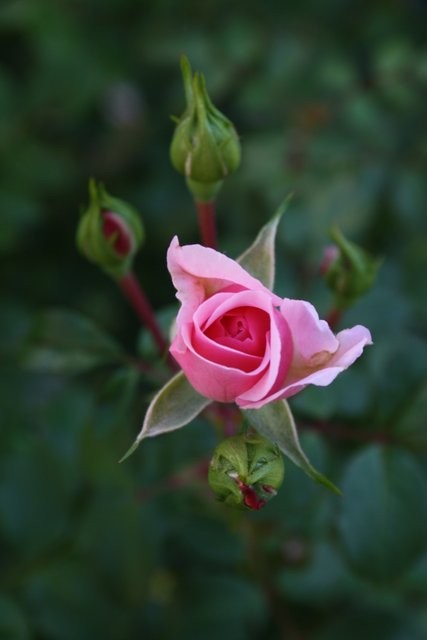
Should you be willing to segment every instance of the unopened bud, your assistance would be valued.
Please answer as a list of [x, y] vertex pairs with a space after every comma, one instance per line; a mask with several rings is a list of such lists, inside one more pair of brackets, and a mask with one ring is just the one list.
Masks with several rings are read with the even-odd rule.
[[256, 433], [252, 432], [231, 437], [221, 442], [215, 450], [210, 465], [208, 479], [210, 486], [218, 499], [231, 506], [246, 508], [253, 510], [259, 510], [276, 494], [283, 481], [284, 475], [284, 465], [283, 458], [277, 446]]
[[112, 276], [120, 277], [126, 274], [130, 269], [133, 258], [143, 239], [143, 227], [138, 212], [127, 203], [108, 194], [102, 184], [98, 184], [93, 180], [89, 181], [89, 193], [90, 199], [89, 206], [80, 219], [77, 232], [77, 246], [87, 259], [99, 266]]
[[197, 201], [207, 202], [213, 199], [220, 188], [224, 178], [237, 169], [240, 163], [241, 153], [239, 140], [232, 122], [221, 113], [212, 103], [207, 92], [204, 75], [196, 72], [193, 77], [191, 66], [187, 58], [183, 56], [180, 60], [187, 105], [184, 112], [177, 122], [170, 149], [171, 161], [176, 170], [187, 178], [187, 185]]
[[[335, 294], [337, 307], [342, 308], [348, 307], [369, 290], [374, 284], [381, 261], [372, 257], [364, 250], [346, 239], [338, 228], [334, 227], [331, 231], [331, 236], [335, 243], [337, 248], [336, 255], [330, 261], [324, 271], [325, 279], [329, 287]], [[330, 256], [332, 256], [331, 249], [329, 249]]]
[[326, 275], [326, 274], [333, 263], [340, 255], [340, 251], [336, 245], [329, 245], [324, 248], [322, 260], [319, 268], [321, 275]]

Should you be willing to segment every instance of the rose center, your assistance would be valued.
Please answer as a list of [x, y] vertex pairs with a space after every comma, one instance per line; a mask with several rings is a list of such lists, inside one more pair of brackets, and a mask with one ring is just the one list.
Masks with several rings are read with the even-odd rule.
[[245, 318], [241, 316], [236, 316], [228, 314], [221, 318], [220, 323], [224, 330], [225, 335], [238, 340], [242, 341], [252, 338], [247, 322]]
[[238, 351], [240, 351], [260, 357], [264, 354], [266, 342], [266, 338], [270, 327], [270, 322], [268, 314], [262, 310], [252, 307], [239, 307], [228, 312], [220, 317], [204, 330], [205, 336], [217, 343]]

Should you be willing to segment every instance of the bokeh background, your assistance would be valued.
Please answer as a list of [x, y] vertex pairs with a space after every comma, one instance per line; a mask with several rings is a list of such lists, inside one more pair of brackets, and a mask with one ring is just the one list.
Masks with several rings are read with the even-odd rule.
[[[427, 3], [423, 0], [174, 1], [166, 0], [1, 0], [0, 7], [0, 524], [0, 637], [9, 640], [257, 639], [320, 640], [421, 640], [427, 637], [427, 348], [426, 344], [427, 180]], [[203, 419], [173, 434], [147, 441], [127, 463], [116, 464], [135, 436], [157, 382], [138, 371], [137, 357], [154, 358], [151, 343], [111, 280], [77, 254], [74, 239], [79, 212], [87, 201], [88, 177], [103, 180], [109, 191], [140, 208], [148, 239], [136, 262], [136, 272], [165, 325], [177, 308], [165, 263], [165, 250], [175, 232], [185, 244], [199, 240], [191, 198], [169, 162], [168, 149], [173, 127], [169, 116], [181, 114], [184, 102], [178, 63], [182, 52], [206, 75], [211, 97], [236, 125], [244, 148], [241, 169], [227, 181], [218, 201], [220, 248], [237, 257], [290, 191], [296, 194], [279, 230], [276, 292], [310, 300], [326, 315], [332, 299], [318, 272], [332, 223], [383, 261], [377, 285], [343, 318], [343, 326], [361, 323], [372, 329], [375, 345], [329, 388], [307, 390], [291, 402], [305, 449], [317, 467], [345, 491], [342, 499], [315, 485], [289, 463], [281, 494], [259, 513], [233, 514], [215, 502], [197, 470], [214, 448], [217, 436]]]

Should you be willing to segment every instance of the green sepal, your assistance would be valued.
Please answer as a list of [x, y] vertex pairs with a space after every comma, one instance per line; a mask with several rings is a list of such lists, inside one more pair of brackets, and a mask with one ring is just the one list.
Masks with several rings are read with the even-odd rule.
[[122, 462], [132, 454], [144, 438], [160, 435], [183, 427], [193, 420], [204, 409], [213, 401], [200, 395], [189, 383], [183, 372], [180, 372], [170, 379], [153, 398], [146, 412], [142, 428], [134, 443], [119, 462]]
[[382, 261], [371, 256], [364, 250], [360, 247], [346, 239], [338, 227], [333, 227], [330, 232], [331, 237], [339, 250], [339, 254], [332, 262], [329, 266], [325, 274], [325, 280], [329, 287], [334, 293], [337, 307], [341, 309], [347, 308], [353, 304], [372, 287], [376, 279], [379, 267], [381, 266]]
[[278, 225], [283, 215], [287, 209], [294, 194], [289, 194], [279, 207], [270, 221], [264, 225], [251, 245], [237, 260], [240, 265], [254, 277], [261, 281], [264, 286], [271, 290], [273, 289], [275, 277], [275, 243]]
[[286, 400], [279, 401], [267, 404], [259, 409], [242, 410], [250, 424], [266, 438], [270, 440], [278, 446], [280, 450], [307, 474], [310, 478], [323, 485], [333, 492], [337, 494], [341, 495], [341, 491], [329, 480], [314, 468], [303, 451], [300, 444], [293, 416], [289, 406]]

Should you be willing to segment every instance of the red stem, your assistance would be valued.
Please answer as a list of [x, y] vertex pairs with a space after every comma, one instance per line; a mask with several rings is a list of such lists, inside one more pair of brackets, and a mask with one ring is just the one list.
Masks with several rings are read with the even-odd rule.
[[162, 481], [158, 485], [140, 489], [137, 493], [136, 499], [140, 502], [145, 502], [164, 492], [177, 490], [190, 485], [195, 481], [206, 481], [209, 468], [209, 459], [202, 458], [189, 467], [180, 471], [180, 472], [173, 474]]
[[359, 442], [375, 442], [385, 444], [392, 442], [392, 435], [384, 428], [374, 431], [367, 431], [359, 429], [356, 427], [351, 427], [344, 425], [337, 425], [319, 422], [298, 422], [298, 428], [302, 430], [313, 430], [330, 437], [339, 440], [343, 440]]
[[213, 402], [206, 408], [205, 413], [213, 422], [215, 426], [222, 429], [225, 438], [233, 436], [237, 434], [242, 422], [242, 415], [236, 405], [226, 404], [217, 402]]
[[162, 357], [168, 352], [168, 344], [161, 331], [153, 310], [140, 284], [133, 273], [130, 272], [117, 281], [124, 295], [128, 300], [139, 318], [150, 332], [155, 342]]
[[335, 330], [339, 324], [343, 313], [341, 309], [334, 307], [329, 312], [326, 317], [326, 320], [332, 330]]
[[200, 233], [203, 245], [212, 248], [217, 249], [216, 217], [216, 212], [215, 203], [213, 200], [208, 202], [203, 202], [195, 201], [198, 217]]

